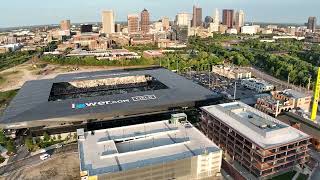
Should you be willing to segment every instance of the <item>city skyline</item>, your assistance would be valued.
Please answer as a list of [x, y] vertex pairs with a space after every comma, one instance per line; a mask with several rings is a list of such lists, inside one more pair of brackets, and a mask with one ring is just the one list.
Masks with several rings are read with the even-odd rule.
[[[197, 5], [203, 9], [203, 17], [213, 14], [215, 8], [218, 8], [221, 14], [222, 9], [227, 9], [244, 10], [246, 13], [246, 20], [249, 22], [297, 23], [306, 23], [308, 16], [314, 16], [320, 18], [320, 12], [315, 8], [320, 6], [320, 2], [315, 0], [307, 0], [302, 3], [298, 0], [291, 0], [290, 3], [286, 0], [280, 2], [275, 0], [259, 2], [250, 2], [247, 0], [226, 0], [223, 2], [213, 2], [204, 0], [181, 2], [176, 0], [172, 1], [166, 0], [158, 1], [138, 0], [134, 2], [128, 0], [124, 0], [120, 3], [113, 0], [97, 0], [93, 1], [75, 0], [70, 0], [67, 2], [61, 0], [49, 1], [44, 4], [37, 0], [23, 1], [13, 0], [9, 2], [4, 2], [0, 9], [0, 15], [3, 19], [0, 23], [0, 28], [35, 25], [53, 24], [57, 24], [63, 19], [70, 19], [72, 23], [91, 22], [101, 22], [101, 12], [104, 10], [113, 10], [115, 13], [115, 21], [126, 21], [128, 14], [138, 13], [145, 8], [149, 10], [151, 21], [159, 20], [163, 16], [168, 16], [172, 22], [177, 13], [182, 12], [187, 12], [191, 14], [193, 5]], [[13, 16], [12, 12], [16, 13]]]

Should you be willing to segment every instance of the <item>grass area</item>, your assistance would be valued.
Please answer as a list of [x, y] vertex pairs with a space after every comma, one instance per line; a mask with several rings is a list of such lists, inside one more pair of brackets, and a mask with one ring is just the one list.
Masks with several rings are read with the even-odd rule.
[[4, 83], [5, 83], [6, 79], [2, 76], [0, 76], [0, 85]]
[[272, 178], [271, 180], [291, 180], [294, 176], [296, 173], [296, 171], [291, 171], [289, 172], [288, 172], [278, 176]]
[[[15, 96], [17, 94], [18, 90], [12, 90], [10, 91], [0, 92], [0, 110], [2, 110], [4, 110], [4, 109]], [[0, 113], [1, 116], [2, 112], [2, 111]]]
[[0, 69], [1, 71], [18, 65], [28, 61], [35, 53], [35, 51], [31, 51], [23, 52], [17, 51], [19, 52], [10, 52], [2, 54], [0, 54]]
[[297, 179], [298, 180], [307, 180], [309, 176], [304, 174], [300, 173]]

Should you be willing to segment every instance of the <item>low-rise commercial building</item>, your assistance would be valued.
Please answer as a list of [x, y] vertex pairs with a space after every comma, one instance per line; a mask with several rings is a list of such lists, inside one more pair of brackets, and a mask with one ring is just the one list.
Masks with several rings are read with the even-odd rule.
[[122, 49], [104, 50], [98, 50], [94, 51], [78, 50], [79, 49], [69, 52], [71, 53], [66, 56], [93, 56], [100, 60], [111, 60], [130, 59], [138, 59], [142, 57], [137, 54], [138, 53], [128, 51], [127, 49]]
[[288, 89], [289, 90], [279, 91], [273, 91], [271, 92], [271, 96], [267, 96], [259, 98], [256, 103], [255, 107], [261, 111], [271, 115], [276, 116], [275, 117], [284, 112], [287, 112], [293, 109], [301, 109], [306, 112], [308, 112], [310, 107], [311, 100], [311, 96], [298, 92], [294, 90]]
[[260, 93], [270, 91], [274, 89], [274, 87], [271, 83], [270, 85], [269, 83], [262, 80], [257, 79], [253, 78], [248, 78], [250, 79], [245, 79], [241, 80], [241, 85], [242, 85], [248, 88], [256, 91]]
[[251, 74], [252, 75], [250, 71], [244, 69], [228, 67], [229, 66], [213, 66], [212, 69], [213, 72], [225, 77], [232, 79], [247, 79], [251, 78]]
[[78, 129], [78, 143], [80, 162], [80, 173], [82, 178], [125, 180], [136, 180], [155, 179], [159, 180], [176, 179], [212, 179], [220, 177], [220, 172], [222, 156], [222, 150], [217, 146], [186, 120], [186, 116], [183, 112], [182, 114], [173, 114], [170, 120], [161, 121], [115, 128], [86, 132], [82, 129]]
[[161, 50], [147, 50], [143, 52], [143, 57], [148, 58], [150, 58], [163, 57], [164, 55]]
[[297, 165], [303, 166], [308, 160], [309, 157], [307, 151], [309, 150], [308, 146], [310, 145], [310, 136], [296, 129], [241, 102], [232, 102], [218, 105], [202, 107], [201, 120], [200, 129], [215, 143], [226, 152], [227, 156], [233, 161], [235, 161], [248, 171], [251, 174], [260, 179], [264, 179], [292, 170]]

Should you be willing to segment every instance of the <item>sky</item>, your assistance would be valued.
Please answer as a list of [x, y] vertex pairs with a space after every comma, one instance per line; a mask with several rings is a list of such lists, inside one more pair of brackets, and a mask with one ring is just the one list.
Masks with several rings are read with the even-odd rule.
[[140, 13], [144, 8], [148, 9], [151, 15], [151, 20], [157, 20], [164, 16], [168, 16], [172, 21], [177, 12], [187, 12], [192, 13], [192, 6], [195, 4], [203, 8], [203, 18], [208, 15], [213, 15], [214, 8], [223, 9], [241, 9], [246, 12], [246, 22], [263, 22], [286, 23], [306, 23], [308, 16], [316, 16], [320, 23], [320, 0], [1, 0], [0, 11], [0, 28], [8, 27], [50, 24], [57, 24], [64, 19], [70, 19], [72, 23], [91, 22], [97, 22], [101, 21], [101, 12], [104, 10], [113, 10], [116, 15], [116, 21], [126, 21], [127, 14], [136, 13]]

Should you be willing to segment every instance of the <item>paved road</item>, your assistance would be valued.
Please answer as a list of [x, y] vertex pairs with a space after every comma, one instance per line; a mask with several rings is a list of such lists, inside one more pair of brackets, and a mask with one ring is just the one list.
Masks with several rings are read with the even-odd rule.
[[310, 180], [320, 180], [320, 167], [318, 166], [317, 166], [314, 172], [310, 177]]
[[[3, 175], [12, 171], [13, 171], [17, 170], [26, 166], [34, 165], [39, 163], [43, 161], [40, 158], [41, 155], [45, 153], [43, 153], [41, 154], [35, 155], [30, 157], [10, 163], [7, 164], [7, 165], [0, 167], [0, 175]], [[78, 147], [76, 143], [74, 144], [66, 145], [58, 149], [55, 149], [47, 151], [48, 154], [52, 155], [52, 157], [65, 153], [76, 152], [78, 151]]]
[[318, 164], [312, 175], [310, 176], [310, 180], [320, 180], [320, 165], [319, 167], [320, 161], [320, 153], [316, 151], [313, 149], [312, 148], [309, 152], [310, 156], [318, 162]]

